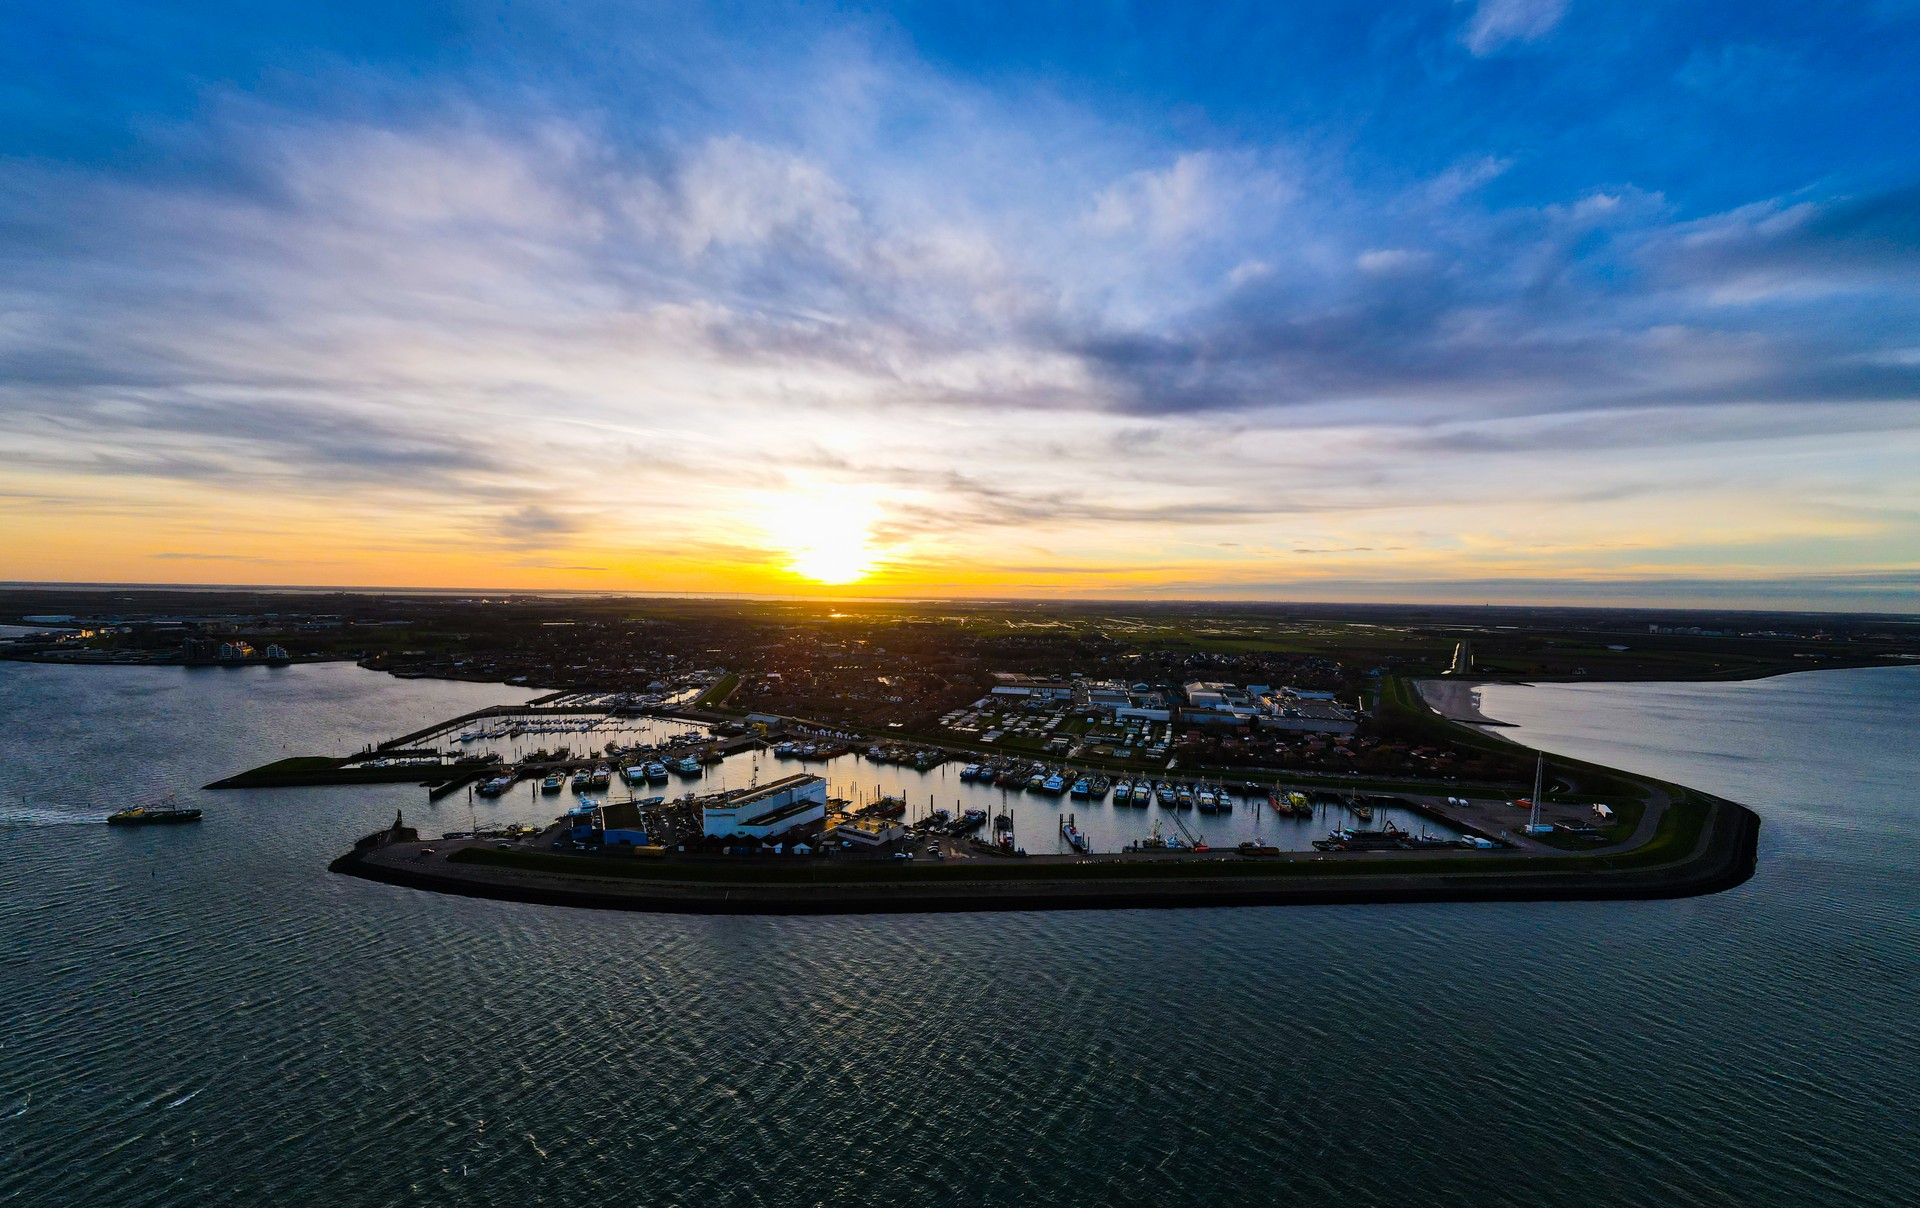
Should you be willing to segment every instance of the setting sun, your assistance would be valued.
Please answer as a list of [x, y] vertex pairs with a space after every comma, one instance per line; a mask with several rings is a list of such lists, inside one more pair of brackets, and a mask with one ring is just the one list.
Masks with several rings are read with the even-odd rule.
[[857, 495], [820, 493], [783, 496], [769, 502], [764, 522], [773, 546], [785, 556], [786, 571], [821, 584], [836, 585], [854, 583], [870, 575], [881, 559], [872, 542], [872, 528], [879, 511], [871, 501]]

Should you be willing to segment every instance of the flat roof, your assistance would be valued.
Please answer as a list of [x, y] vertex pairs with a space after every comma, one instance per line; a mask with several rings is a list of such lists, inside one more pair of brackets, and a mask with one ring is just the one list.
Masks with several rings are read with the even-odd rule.
[[740, 824], [758, 826], [773, 824], [794, 816], [816, 809], [824, 810], [824, 803], [810, 798], [802, 797], [763, 814], [750, 818], [740, 819]]
[[744, 806], [786, 790], [817, 781], [824, 783], [823, 778], [816, 775], [801, 773], [783, 777], [747, 791], [722, 803], [722, 808], [736, 808]]

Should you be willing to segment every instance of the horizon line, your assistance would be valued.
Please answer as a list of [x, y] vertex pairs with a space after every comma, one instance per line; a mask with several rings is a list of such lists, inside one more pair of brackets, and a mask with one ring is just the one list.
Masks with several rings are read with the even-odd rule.
[[131, 590], [190, 593], [243, 592], [352, 595], [566, 597], [765, 601], [831, 604], [879, 604], [1064, 605], [1068, 604], [1164, 606], [1175, 605], [1365, 608], [1416, 608], [1493, 610], [1651, 612], [1862, 617], [1920, 623], [1920, 612], [1836, 608], [1723, 606], [1704, 604], [1523, 603], [1506, 601], [1322, 600], [1225, 596], [1133, 597], [988, 595], [841, 596], [761, 592], [656, 591], [643, 589], [569, 588], [436, 587], [372, 585], [215, 583], [209, 584], [126, 581], [54, 581], [0, 580], [0, 590]]

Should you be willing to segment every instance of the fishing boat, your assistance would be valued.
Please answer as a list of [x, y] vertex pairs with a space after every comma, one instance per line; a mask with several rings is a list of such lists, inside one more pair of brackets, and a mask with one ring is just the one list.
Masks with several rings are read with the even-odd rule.
[[1187, 845], [1178, 837], [1169, 837], [1162, 834], [1160, 822], [1156, 819], [1149, 835], [1128, 845], [1126, 851], [1133, 852], [1182, 851], [1187, 849]]
[[1094, 776], [1089, 785], [1089, 795], [1095, 799], [1104, 799], [1111, 789], [1112, 783], [1110, 779], [1104, 776]]
[[1129, 804], [1133, 793], [1133, 784], [1131, 780], [1121, 779], [1114, 788], [1114, 802], [1116, 806]]
[[1065, 815], [1061, 817], [1060, 826], [1061, 833], [1075, 851], [1084, 854], [1090, 852], [1090, 839], [1076, 827], [1074, 815]]
[[1332, 831], [1326, 839], [1313, 841], [1313, 847], [1321, 851], [1371, 851], [1400, 850], [1408, 846], [1406, 834], [1395, 827], [1389, 821], [1382, 830], [1372, 830], [1348, 828]]
[[1066, 791], [1066, 782], [1064, 776], [1058, 772], [1046, 777], [1042, 784], [1042, 791], [1049, 795], [1057, 796]]
[[679, 760], [673, 768], [683, 776], [698, 776], [702, 774], [702, 766], [697, 756], [689, 755]]
[[541, 781], [541, 790], [543, 794], [558, 794], [565, 786], [565, 778], [561, 773], [553, 772]]
[[165, 797], [145, 802], [113, 812], [105, 819], [108, 825], [130, 826], [180, 823], [201, 821], [202, 809], [180, 805], [174, 796], [170, 794]]
[[651, 784], [664, 783], [668, 781], [670, 775], [664, 762], [654, 761], [645, 765], [646, 780]]
[[1085, 777], [1080, 777], [1073, 782], [1070, 792], [1073, 797], [1087, 798], [1091, 792], [1091, 781]]

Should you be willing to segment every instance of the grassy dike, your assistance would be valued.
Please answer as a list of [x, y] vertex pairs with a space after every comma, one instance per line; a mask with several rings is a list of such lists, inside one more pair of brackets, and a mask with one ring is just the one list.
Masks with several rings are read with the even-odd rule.
[[248, 770], [204, 786], [208, 790], [252, 788], [301, 787], [407, 782], [414, 783], [441, 783], [458, 773], [449, 768], [413, 767], [367, 767], [351, 764], [342, 759], [318, 756], [299, 756], [281, 760]]
[[417, 856], [413, 842], [379, 846], [375, 836], [329, 866], [335, 872], [396, 886], [479, 898], [626, 911], [745, 914], [817, 914], [1440, 902], [1662, 899], [1720, 892], [1746, 881], [1753, 873], [1760, 819], [1735, 803], [1689, 793], [1672, 808], [1651, 840], [1636, 850], [1609, 855], [1522, 856], [1505, 853], [1240, 857], [1171, 860], [980, 860], [961, 865], [786, 862], [777, 858], [632, 860], [465, 847], [432, 861]]
[[740, 685], [740, 676], [735, 673], [728, 673], [697, 697], [690, 707], [696, 709], [720, 709]]
[[1570, 873], [1644, 870], [1672, 863], [1694, 852], [1715, 806], [1709, 799], [1691, 799], [1674, 804], [1649, 842], [1631, 851], [1609, 855], [1524, 856], [1504, 854], [1397, 855], [1362, 857], [1346, 854], [1244, 858], [1226, 848], [1212, 858], [1051, 861], [985, 859], [966, 864], [920, 864], [908, 869], [878, 862], [798, 862], [777, 857], [699, 860], [595, 857], [479, 847], [461, 849], [448, 857], [452, 863], [562, 875], [673, 883], [787, 885], [934, 883], [958, 884], [1025, 881], [1091, 881], [1231, 878], [1500, 873]]

